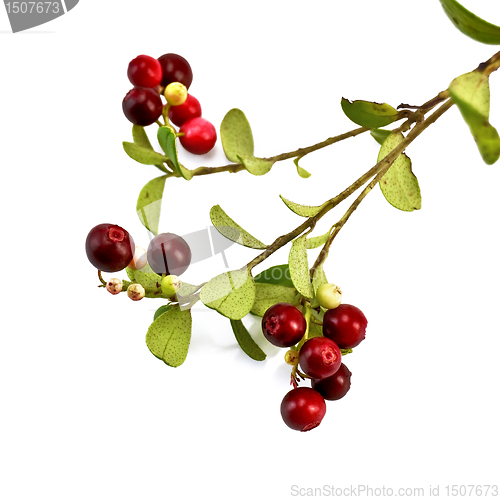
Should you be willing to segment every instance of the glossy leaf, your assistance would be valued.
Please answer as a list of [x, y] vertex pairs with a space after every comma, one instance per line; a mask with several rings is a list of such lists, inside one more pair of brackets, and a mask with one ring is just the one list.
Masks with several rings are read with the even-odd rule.
[[255, 284], [248, 270], [244, 269], [242, 270], [230, 271], [219, 275], [213, 278], [201, 288], [200, 298], [207, 307], [217, 310], [221, 314], [231, 319], [240, 319], [250, 312], [254, 303], [255, 295]]
[[[379, 182], [382, 192], [389, 203], [400, 210], [407, 211], [412, 211], [421, 208], [421, 195], [418, 181], [411, 169], [411, 161], [404, 153], [399, 155], [387, 172]], [[377, 161], [381, 160], [395, 148], [404, 138], [403, 133], [392, 133], [384, 142], [380, 150]]]
[[306, 235], [303, 235], [293, 241], [289, 256], [289, 262], [290, 274], [295, 287], [298, 292], [305, 297], [309, 298], [313, 298], [314, 295], [312, 286], [309, 275], [309, 267], [308, 265]]
[[255, 299], [250, 313], [263, 317], [268, 308], [277, 303], [284, 302], [292, 304], [294, 303], [297, 297], [297, 291], [293, 288], [286, 286], [270, 284], [271, 283], [256, 283], [255, 287]]
[[156, 236], [158, 233], [159, 222], [161, 213], [161, 207], [164, 187], [167, 176], [166, 175], [152, 179], [142, 188], [137, 201], [136, 210], [140, 220], [143, 225]]
[[324, 205], [318, 206], [310, 206], [298, 204], [291, 201], [287, 199], [280, 195], [280, 197], [285, 204], [291, 211], [300, 216], [305, 217], [312, 217], [316, 215], [320, 212]]
[[373, 102], [358, 100], [352, 102], [342, 97], [341, 105], [344, 112], [349, 119], [360, 126], [368, 128], [376, 128], [385, 126], [397, 120], [398, 118], [398, 111], [391, 106], [385, 103], [381, 104]]
[[192, 325], [191, 310], [186, 310], [182, 311], [177, 307], [172, 307], [156, 318], [150, 326], [146, 335], [146, 343], [153, 355], [162, 360], [168, 365], [174, 367], [180, 366], [186, 358], [190, 342]]
[[271, 284], [284, 286], [294, 288], [293, 282], [292, 282], [288, 263], [271, 267], [262, 272], [253, 279], [255, 283]]
[[219, 205], [214, 205], [210, 211], [210, 218], [215, 228], [225, 237], [239, 244], [250, 248], [259, 249], [264, 249], [268, 247], [259, 240], [252, 236], [227, 215]]
[[301, 167], [299, 165], [299, 160], [302, 158], [295, 158], [293, 161], [296, 166], [297, 170], [297, 174], [298, 173], [300, 177], [304, 178], [308, 178], [312, 175], [310, 173]]
[[184, 179], [189, 180], [193, 177], [193, 172], [185, 167], [179, 163], [177, 154], [176, 141], [176, 136], [174, 131], [170, 127], [164, 126], [158, 129], [158, 141], [163, 150], [170, 161], [175, 168], [181, 175]]
[[239, 345], [244, 352], [251, 358], [257, 361], [262, 361], [266, 359], [266, 355], [258, 345], [253, 339], [241, 320], [230, 320], [231, 326], [236, 339]]
[[133, 143], [127, 142], [123, 142], [123, 147], [126, 153], [133, 159], [141, 164], [152, 165], [162, 164], [167, 161], [167, 157], [148, 148]]
[[307, 238], [306, 241], [306, 245], [307, 249], [314, 249], [325, 244], [327, 241], [330, 235], [330, 231], [329, 231], [323, 235], [315, 237]]
[[440, 0], [443, 8], [446, 14], [458, 30], [469, 37], [484, 44], [500, 45], [500, 27], [492, 24], [480, 18], [468, 10], [455, 0]]
[[390, 130], [380, 129], [377, 128], [372, 130], [371, 129], [370, 133], [375, 140], [381, 145], [382, 145], [385, 140], [392, 133]]
[[479, 72], [474, 71], [463, 75], [453, 80], [449, 88], [450, 96], [459, 109], [473, 136], [483, 160], [489, 165], [494, 163], [500, 158], [500, 138], [498, 132], [489, 122], [490, 100], [490, 93], [488, 77]]

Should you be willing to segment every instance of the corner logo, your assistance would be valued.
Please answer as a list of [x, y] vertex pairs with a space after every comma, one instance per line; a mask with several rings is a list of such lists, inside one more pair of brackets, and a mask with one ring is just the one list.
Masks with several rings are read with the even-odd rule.
[[63, 15], [72, 9], [78, 4], [79, 0], [63, 0], [41, 1], [20, 1], [4, 0], [4, 3], [12, 30], [14, 33], [32, 28], [49, 22]]

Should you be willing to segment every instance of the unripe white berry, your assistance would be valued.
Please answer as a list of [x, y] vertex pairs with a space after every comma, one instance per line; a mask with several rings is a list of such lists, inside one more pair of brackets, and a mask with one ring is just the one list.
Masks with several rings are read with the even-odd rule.
[[127, 290], [127, 294], [129, 298], [135, 301], [141, 300], [145, 295], [145, 290], [144, 288], [141, 284], [135, 283], [128, 286]]
[[178, 82], [173, 82], [166, 86], [164, 91], [164, 95], [168, 103], [172, 106], [177, 106], [182, 104], [186, 101], [188, 92], [186, 87], [182, 83]]
[[146, 266], [147, 262], [147, 255], [146, 251], [142, 248], [136, 245], [134, 255], [132, 260], [129, 264], [128, 267], [133, 270], [139, 270]]
[[321, 306], [326, 309], [334, 309], [338, 307], [341, 303], [342, 299], [342, 293], [339, 287], [331, 283], [321, 284], [316, 293], [316, 297], [320, 305]]
[[106, 285], [106, 288], [110, 293], [114, 295], [118, 294], [122, 291], [123, 285], [122, 280], [121, 280], [117, 278], [111, 278]]

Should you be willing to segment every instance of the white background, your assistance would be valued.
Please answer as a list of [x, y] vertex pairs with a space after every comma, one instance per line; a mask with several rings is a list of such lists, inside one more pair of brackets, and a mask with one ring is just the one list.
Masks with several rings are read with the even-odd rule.
[[[360, 485], [391, 488], [440, 486], [444, 498], [447, 484], [498, 484], [500, 350], [498, 232], [500, 165], [485, 166], [457, 109], [452, 109], [407, 149], [423, 193], [422, 211], [404, 214], [390, 206], [377, 188], [365, 200], [335, 241], [326, 268], [329, 279], [343, 289], [345, 302], [359, 306], [369, 319], [367, 338], [345, 362], [353, 374], [351, 391], [343, 400], [330, 403], [322, 425], [309, 433], [293, 432], [282, 423], [278, 406], [289, 388], [289, 368], [283, 361], [283, 351], [266, 344], [253, 320], [244, 320], [269, 356], [262, 364], [249, 359], [238, 349], [227, 319], [196, 304], [191, 349], [184, 365], [174, 370], [152, 356], [143, 339], [159, 303], [148, 299], [135, 304], [123, 294], [115, 298], [98, 287], [97, 275], [84, 253], [85, 234], [95, 225], [106, 221], [126, 227], [141, 247], [149, 240], [135, 213], [136, 197], [144, 184], [159, 173], [154, 167], [137, 164], [123, 152], [120, 142], [131, 139], [131, 126], [121, 113], [121, 100], [130, 87], [126, 74], [128, 62], [139, 54], [179, 53], [190, 61], [195, 76], [190, 91], [201, 101], [204, 116], [218, 127], [226, 111], [236, 106], [245, 112], [253, 128], [257, 155], [268, 156], [306, 146], [355, 127], [341, 112], [340, 97], [420, 105], [447, 87], [452, 78], [471, 70], [497, 50], [459, 34], [445, 16], [438, 1], [256, 1], [245, 4], [220, 0], [183, 2], [147, 1], [105, 2], [82, 0], [73, 11], [49, 24], [12, 36], [5, 11], [0, 11], [1, 262], [0, 411], [0, 496], [6, 500], [61, 499], [287, 499], [299, 488]], [[367, 134], [310, 155], [301, 162], [313, 175], [301, 180], [291, 161], [278, 163], [266, 177], [224, 173], [188, 181], [169, 179], [160, 231], [186, 234], [209, 226], [209, 208], [217, 203], [253, 235], [268, 243], [303, 222], [282, 204], [279, 194], [300, 203], [316, 205], [337, 194], [375, 163], [378, 145]], [[198, 284], [225, 270], [221, 254], [191, 267], [182, 278]], [[189, 168], [227, 164], [219, 141], [213, 153], [201, 158], [180, 151], [181, 160]], [[500, 10], [496, 2], [469, 0], [464, 4], [499, 25]], [[258, 252], [233, 245], [226, 253], [230, 268], [239, 268]], [[491, 122], [500, 127], [500, 75], [492, 74]], [[344, 213], [343, 204], [325, 218], [315, 234], [322, 234]], [[287, 247], [269, 259], [269, 265], [287, 262]]]

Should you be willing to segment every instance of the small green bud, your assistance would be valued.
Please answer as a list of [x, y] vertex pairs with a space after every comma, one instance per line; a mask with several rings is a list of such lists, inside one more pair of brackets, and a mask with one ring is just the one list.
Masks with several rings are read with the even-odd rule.
[[316, 297], [320, 305], [321, 306], [326, 309], [334, 309], [338, 307], [341, 303], [342, 299], [342, 293], [339, 287], [334, 284], [328, 283], [321, 285], [318, 289], [316, 293]]
[[161, 284], [162, 293], [168, 297], [171, 297], [176, 294], [179, 289], [181, 285], [181, 280], [177, 276], [173, 275], [168, 275], [163, 278]]

